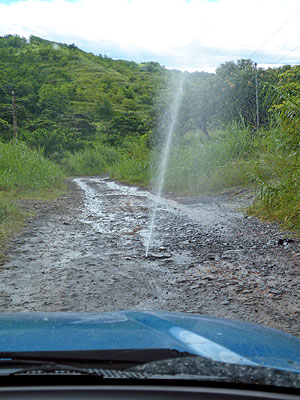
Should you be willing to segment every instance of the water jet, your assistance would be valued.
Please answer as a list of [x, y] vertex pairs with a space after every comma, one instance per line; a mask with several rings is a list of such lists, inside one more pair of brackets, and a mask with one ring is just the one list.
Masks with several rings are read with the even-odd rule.
[[168, 109], [163, 119], [167, 121], [167, 125], [163, 132], [163, 145], [162, 150], [160, 154], [159, 161], [159, 166], [157, 176], [155, 180], [154, 191], [155, 197], [155, 201], [150, 222], [149, 234], [146, 243], [146, 247], [145, 256], [147, 259], [155, 227], [156, 216], [159, 204], [161, 200], [161, 196], [164, 185], [166, 172], [168, 165], [170, 151], [174, 134], [175, 127], [181, 103], [182, 97], [184, 78], [184, 74], [182, 73], [176, 79], [175, 86], [176, 84], [175, 93]]

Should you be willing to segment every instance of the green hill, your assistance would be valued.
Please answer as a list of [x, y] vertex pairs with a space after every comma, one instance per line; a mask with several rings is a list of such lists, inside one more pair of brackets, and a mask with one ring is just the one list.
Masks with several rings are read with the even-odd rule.
[[138, 64], [132, 61], [114, 60], [105, 56], [86, 53], [75, 46], [52, 42], [33, 36], [28, 40], [12, 34], [0, 38], [0, 139], [5, 142], [13, 137], [11, 91], [15, 90], [16, 98], [18, 135], [32, 146], [43, 147], [46, 155], [51, 155], [57, 158], [66, 150], [73, 151], [82, 147], [100, 137], [111, 144], [116, 144], [126, 136], [145, 134], [151, 130], [153, 118], [153, 103], [155, 95], [167, 71], [156, 62]]

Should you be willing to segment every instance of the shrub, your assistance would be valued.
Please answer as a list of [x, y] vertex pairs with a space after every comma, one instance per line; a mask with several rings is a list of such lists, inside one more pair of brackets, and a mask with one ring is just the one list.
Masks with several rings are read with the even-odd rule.
[[10, 190], [14, 189], [21, 190], [27, 190], [50, 189], [61, 184], [64, 177], [58, 165], [51, 161], [43, 157], [43, 152], [36, 150], [30, 150], [23, 142], [17, 143], [11, 142], [9, 143], [0, 143], [0, 188], [3, 190]]
[[118, 161], [120, 157], [119, 151], [112, 147], [100, 145], [95, 149], [87, 149], [77, 152], [73, 154], [69, 153], [62, 161], [61, 163], [66, 174], [74, 176], [95, 175], [105, 174], [108, 170], [108, 166]]

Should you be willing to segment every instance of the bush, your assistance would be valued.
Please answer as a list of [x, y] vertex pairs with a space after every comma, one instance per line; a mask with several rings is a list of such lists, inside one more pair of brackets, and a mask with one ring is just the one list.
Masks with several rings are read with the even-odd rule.
[[213, 132], [211, 142], [203, 141], [198, 134], [191, 135], [181, 138], [175, 143], [170, 152], [170, 157], [166, 173], [165, 186], [165, 190], [177, 192], [187, 195], [193, 195], [221, 191], [234, 186], [244, 186], [254, 179], [250, 177], [254, 172], [255, 165], [259, 158], [258, 150], [261, 145], [262, 138], [254, 138], [250, 130], [243, 126], [239, 127], [237, 124], [233, 124], [224, 131]]
[[107, 173], [108, 169], [108, 166], [118, 161], [120, 157], [118, 150], [112, 147], [106, 147], [101, 145], [95, 149], [87, 149], [71, 154], [64, 158], [61, 163], [66, 174], [73, 176], [96, 175]]
[[9, 143], [0, 143], [0, 188], [3, 190], [30, 190], [51, 189], [61, 184], [64, 176], [59, 167], [53, 162], [43, 157], [43, 153], [41, 151], [31, 150], [22, 142], [18, 143], [11, 142]]
[[65, 151], [73, 151], [82, 147], [83, 143], [75, 137], [75, 132], [67, 132], [60, 128], [52, 130], [49, 130], [45, 128], [39, 128], [32, 132], [25, 132], [24, 139], [31, 148], [36, 148], [44, 151], [42, 152], [46, 157], [58, 160], [62, 158]]
[[273, 180], [269, 181], [258, 174], [257, 176], [258, 194], [259, 192], [258, 200], [251, 211], [257, 215], [263, 216], [269, 219], [281, 222], [285, 228], [292, 229], [299, 229], [300, 225], [300, 160], [299, 156], [300, 146], [300, 105], [299, 98], [300, 90], [299, 77], [300, 67], [297, 66], [288, 70], [281, 75], [281, 80], [278, 86], [274, 88], [277, 94], [277, 99], [273, 108], [274, 113], [277, 119], [277, 137], [274, 143], [273, 164], [273, 168], [276, 173]]
[[120, 180], [129, 183], [148, 184], [150, 172], [150, 152], [147, 146], [147, 136], [135, 137], [126, 138], [118, 148], [101, 144], [96, 149], [87, 149], [74, 154], [70, 154], [62, 160], [62, 165], [66, 174], [74, 176], [97, 175], [108, 173], [111, 178]]
[[149, 136], [145, 135], [141, 137], [129, 138], [124, 141], [120, 150], [120, 159], [108, 167], [108, 170], [111, 178], [120, 180], [128, 183], [135, 184], [148, 185], [150, 180], [150, 175], [151, 171], [150, 168], [151, 160], [150, 151], [147, 144]]

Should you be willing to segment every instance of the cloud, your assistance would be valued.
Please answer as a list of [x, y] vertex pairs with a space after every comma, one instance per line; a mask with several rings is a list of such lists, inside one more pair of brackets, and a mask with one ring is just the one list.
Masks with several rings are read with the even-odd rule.
[[[125, 58], [141, 61], [142, 54], [148, 60], [158, 61], [173, 68], [183, 67], [187, 69], [215, 67], [222, 62], [249, 56], [277, 30], [282, 27], [255, 55], [256, 61], [269, 63], [278, 60], [300, 44], [300, 40], [297, 34], [300, 20], [300, 12], [298, 0], [188, 0], [50, 0], [46, 1], [30, 0], [20, 0], [8, 4], [0, 3], [0, 35], [11, 33], [27, 37], [31, 34], [66, 43], [74, 43], [85, 50], [109, 55], [114, 58]], [[300, 48], [289, 55], [287, 61], [300, 59]], [[292, 15], [295, 16], [282, 26]]]

